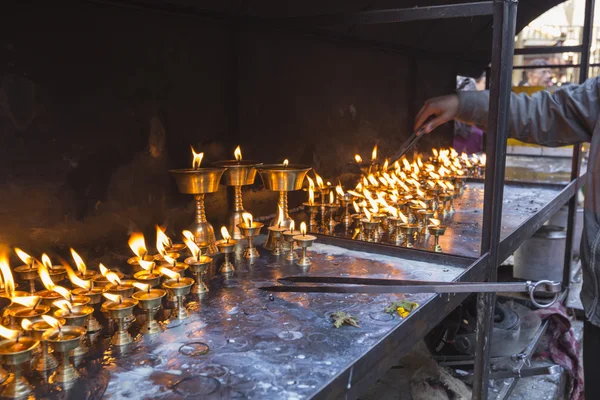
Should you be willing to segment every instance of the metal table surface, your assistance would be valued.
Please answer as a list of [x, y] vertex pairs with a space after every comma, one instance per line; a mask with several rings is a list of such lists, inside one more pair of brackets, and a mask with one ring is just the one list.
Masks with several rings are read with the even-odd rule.
[[[523, 182], [506, 182], [504, 189], [504, 195], [501, 234], [501, 255], [504, 259], [511, 255], [521, 243], [529, 237], [550, 217], [562, 206], [567, 202], [570, 196], [584, 182], [582, 178], [570, 185]], [[484, 193], [483, 182], [469, 181], [466, 186], [463, 195], [454, 201], [456, 212], [447, 216], [442, 219], [442, 224], [448, 226], [446, 233], [440, 237], [439, 242], [444, 253], [463, 257], [478, 258], [480, 253], [483, 216], [483, 210], [482, 206]], [[432, 248], [434, 241], [433, 235], [415, 242], [415, 250], [427, 250]], [[429, 252], [411, 250], [426, 258]], [[342, 231], [338, 231], [337, 236], [344, 237], [349, 236]]]
[[[256, 288], [271, 284], [281, 276], [308, 272], [326, 275], [356, 275], [382, 278], [386, 277], [451, 281], [461, 276], [468, 279], [475, 268], [468, 268], [473, 260], [438, 256], [436, 261], [420, 261], [351, 250], [317, 243], [309, 251], [314, 262], [309, 271], [271, 255], [261, 248], [262, 257], [251, 263], [235, 254], [236, 273], [229, 279], [213, 271], [222, 258], [215, 259], [208, 284], [211, 292], [201, 298], [190, 295], [187, 300], [191, 318], [170, 323], [167, 330], [149, 341], [141, 337], [123, 354], [117, 355], [108, 349], [106, 333], [97, 335], [89, 356], [82, 364], [82, 377], [69, 393], [77, 398], [100, 398], [104, 389], [104, 398], [289, 398], [325, 397], [365, 389], [360, 380], [374, 370], [373, 364], [381, 365], [381, 358], [393, 354], [391, 350], [408, 349], [462, 300], [463, 296], [443, 299], [429, 294], [411, 295], [421, 306], [406, 319], [384, 313], [384, 308], [403, 295], [276, 294], [271, 298]], [[338, 310], [346, 311], [360, 318], [361, 328], [346, 326], [336, 330], [328, 315]], [[53, 391], [52, 387], [35, 381], [39, 395], [62, 397], [65, 393]], [[203, 355], [190, 355], [199, 343], [207, 344], [209, 351]], [[144, 316], [136, 309], [137, 320], [129, 332], [135, 332]]]

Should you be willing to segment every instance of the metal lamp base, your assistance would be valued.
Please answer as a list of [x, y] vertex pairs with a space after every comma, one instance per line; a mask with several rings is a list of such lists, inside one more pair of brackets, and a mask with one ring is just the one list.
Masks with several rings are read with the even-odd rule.
[[51, 383], [62, 384], [69, 383], [73, 382], [79, 378], [79, 374], [71, 362], [66, 365], [61, 365], [58, 369], [54, 374], [50, 376], [49, 381]]
[[[4, 384], [4, 388], [0, 394], [3, 398], [18, 399], [23, 398], [27, 398], [33, 391], [33, 389], [26, 379], [18, 374], [10, 374], [8, 378]], [[16, 368], [21, 368], [20, 366], [16, 366]]]
[[226, 261], [221, 265], [220, 270], [221, 273], [231, 273], [235, 271], [235, 266], [230, 261]]
[[41, 353], [37, 359], [34, 363], [34, 370], [41, 373], [56, 369], [59, 364], [54, 355], [49, 353], [47, 349], [47, 346], [44, 341], [42, 344], [43, 348]]
[[196, 222], [190, 225], [189, 229], [194, 235], [196, 243], [199, 247], [207, 247], [207, 254], [214, 255], [218, 253], [218, 249], [216, 245], [216, 239], [213, 226], [209, 222]]
[[152, 335], [160, 333], [164, 331], [163, 327], [154, 319], [153, 314], [142, 326], [140, 330], [140, 332], [144, 335]]
[[115, 333], [111, 339], [111, 345], [116, 346], [123, 346], [131, 344], [133, 340], [130, 334], [125, 330], [120, 330], [116, 332]]
[[209, 289], [206, 284], [202, 281], [202, 277], [197, 275], [196, 279], [196, 283], [191, 287], [190, 292], [194, 294], [203, 294], [209, 292]]
[[243, 256], [245, 258], [251, 259], [253, 258], [257, 258], [259, 257], [259, 253], [257, 249], [254, 247], [249, 247], [245, 249]]

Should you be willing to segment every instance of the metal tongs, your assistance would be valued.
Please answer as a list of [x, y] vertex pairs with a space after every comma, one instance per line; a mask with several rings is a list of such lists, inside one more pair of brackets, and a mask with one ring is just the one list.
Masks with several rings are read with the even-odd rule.
[[[445, 293], [449, 294], [456, 293], [514, 292], [521, 292], [528, 293], [531, 301], [537, 308], [548, 308], [556, 302], [561, 292], [561, 283], [547, 280], [533, 282], [529, 281], [523, 282], [444, 282], [409, 280], [384, 279], [349, 277], [305, 276], [288, 276], [278, 280], [284, 283], [315, 283], [319, 285], [284, 285], [260, 287], [262, 291], [277, 292], [331, 293], [370, 293], [374, 294], [389, 293]], [[549, 303], [538, 303], [534, 294], [542, 292], [555, 295]]]
[[397, 161], [401, 159], [409, 150], [415, 146], [420, 139], [424, 136], [424, 132], [425, 128], [421, 127], [412, 134], [407, 141], [403, 144], [398, 152], [393, 156], [389, 165], [391, 166]]

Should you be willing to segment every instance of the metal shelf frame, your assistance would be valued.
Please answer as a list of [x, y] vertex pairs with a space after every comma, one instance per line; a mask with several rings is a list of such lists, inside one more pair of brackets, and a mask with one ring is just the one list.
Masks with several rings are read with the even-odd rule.
[[[491, 52], [489, 126], [487, 134], [487, 166], [485, 184], [481, 253], [477, 259], [461, 258], [467, 267], [458, 280], [469, 281], [497, 281], [497, 269], [502, 256], [513, 251], [528, 238], [556, 211], [569, 200], [569, 222], [565, 261], [570, 260], [575, 208], [575, 195], [582, 182], [579, 173], [580, 146], [574, 146], [572, 182], [551, 202], [501, 242], [500, 237], [508, 128], [508, 117], [514, 54], [537, 54], [576, 51], [582, 53], [581, 81], [587, 79], [592, 18], [595, 0], [586, 0], [586, 12], [583, 43], [579, 46], [543, 49], [539, 48], [514, 50], [514, 41], [518, 0], [500, 0], [359, 12], [350, 14], [323, 15], [289, 18], [261, 18], [226, 14], [202, 10], [194, 6], [187, 6], [156, 0], [89, 0], [98, 3], [145, 8], [160, 12], [174, 13], [224, 22], [240, 27], [251, 25], [293, 31], [299, 27], [317, 27], [350, 24], [375, 24], [481, 16], [493, 16], [493, 34]], [[466, 293], [453, 296], [435, 296], [419, 311], [405, 321], [400, 329], [396, 329], [354, 364], [333, 378], [315, 397], [320, 398], [342, 397], [355, 399], [373, 382], [384, 374], [406, 352], [466, 298]], [[492, 324], [495, 301], [495, 294], [478, 295], [477, 346], [474, 375], [473, 400], [487, 400]], [[320, 241], [349, 246], [381, 254], [395, 254], [416, 259], [457, 260], [456, 256], [443, 255], [379, 244], [355, 242], [345, 244], [345, 239], [322, 236]], [[384, 44], [352, 39], [360, 45], [414, 54], [414, 49], [402, 49]], [[570, 263], [566, 263], [564, 284], [568, 286]], [[339, 37], [345, 42], [349, 38]]]

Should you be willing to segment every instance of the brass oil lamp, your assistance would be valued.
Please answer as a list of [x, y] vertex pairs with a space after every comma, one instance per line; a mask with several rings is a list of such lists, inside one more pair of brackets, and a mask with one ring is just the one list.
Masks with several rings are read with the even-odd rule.
[[256, 175], [256, 167], [261, 165], [262, 163], [255, 161], [242, 160], [242, 154], [239, 145], [234, 152], [235, 160], [220, 161], [212, 164], [217, 167], [226, 168], [222, 178], [222, 183], [227, 186], [233, 187], [234, 193], [234, 200], [233, 209], [229, 211], [226, 227], [229, 231], [233, 233], [233, 239], [239, 240], [243, 238], [242, 234], [237, 226], [242, 222], [242, 216], [246, 211], [243, 205], [242, 186], [253, 185]]
[[[279, 200], [278, 205], [283, 209], [284, 217], [281, 227], [289, 228], [292, 219], [289, 215], [288, 208], [288, 191], [294, 191], [301, 190], [305, 176], [311, 168], [304, 165], [289, 164], [287, 159], [281, 164], [262, 165], [257, 167], [259, 173], [266, 189], [269, 190], [279, 192]], [[264, 247], [270, 251], [274, 250], [276, 246], [275, 238], [270, 234], [268, 234]], [[270, 226], [277, 226], [277, 217], [271, 221]]]
[[196, 206], [196, 211], [195, 222], [188, 228], [194, 235], [196, 244], [200, 246], [207, 246], [209, 255], [217, 254], [218, 250], [216, 244], [216, 240], [213, 226], [206, 219], [204, 200], [206, 194], [214, 193], [218, 191], [220, 180], [225, 171], [225, 168], [214, 167], [208, 168], [200, 168], [203, 153], [197, 153], [192, 149], [194, 157], [191, 169], [178, 169], [169, 171], [175, 180], [179, 190], [181, 193], [194, 195]]

